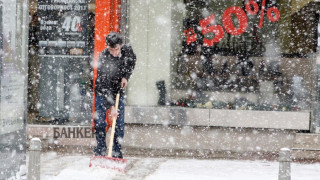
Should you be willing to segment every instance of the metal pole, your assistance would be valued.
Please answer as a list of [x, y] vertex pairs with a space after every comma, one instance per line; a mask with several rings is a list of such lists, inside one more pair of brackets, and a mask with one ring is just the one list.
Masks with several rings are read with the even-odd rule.
[[282, 148], [279, 153], [279, 173], [278, 180], [291, 180], [291, 169], [290, 165], [291, 161], [290, 154], [290, 149], [286, 148]]
[[28, 176], [28, 180], [40, 180], [40, 162], [41, 144], [41, 140], [38, 138], [34, 138], [32, 139], [31, 139], [29, 151], [29, 159]]

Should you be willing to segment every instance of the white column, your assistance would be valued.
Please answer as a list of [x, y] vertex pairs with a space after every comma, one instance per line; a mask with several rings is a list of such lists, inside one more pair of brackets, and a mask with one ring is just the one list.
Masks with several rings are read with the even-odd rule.
[[156, 82], [160, 80], [165, 80], [167, 93], [170, 94], [170, 77], [172, 53], [171, 55], [172, 43], [173, 29], [177, 22], [182, 24], [182, 20], [178, 21], [172, 21], [173, 0], [139, 0], [130, 2], [129, 26], [129, 34], [130, 42], [137, 56], [137, 63], [133, 75], [130, 80], [127, 93], [128, 95], [128, 105], [135, 105], [150, 106], [157, 105], [159, 93], [156, 87]]

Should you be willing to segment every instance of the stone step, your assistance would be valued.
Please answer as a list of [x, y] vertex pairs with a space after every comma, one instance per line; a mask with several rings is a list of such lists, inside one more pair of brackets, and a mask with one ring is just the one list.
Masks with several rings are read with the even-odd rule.
[[300, 149], [292, 148], [291, 151], [291, 156], [293, 161], [308, 161], [319, 162], [320, 160], [320, 149]]
[[299, 150], [316, 151], [320, 150], [320, 134], [301, 133], [300, 133], [297, 133], [295, 137], [294, 143], [292, 149]]
[[297, 161], [301, 160], [306, 161], [304, 160], [316, 161], [320, 161], [320, 134], [301, 133], [297, 133], [295, 136], [295, 139], [293, 145], [291, 149], [292, 150], [291, 153], [292, 158]]
[[296, 133], [296, 142], [304, 142], [315, 143], [319, 143], [320, 146], [320, 134], [310, 133]]

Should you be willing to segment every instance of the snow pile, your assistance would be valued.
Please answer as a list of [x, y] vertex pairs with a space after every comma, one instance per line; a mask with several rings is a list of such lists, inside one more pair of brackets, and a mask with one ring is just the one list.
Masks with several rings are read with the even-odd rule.
[[[273, 180], [278, 179], [279, 163], [274, 161], [266, 161], [222, 160], [210, 160], [188, 159], [149, 158], [137, 157], [131, 157], [125, 158], [128, 160], [125, 174], [115, 170], [96, 167], [89, 167], [90, 156], [72, 155], [59, 155], [49, 154], [48, 156], [44, 155], [41, 164], [41, 179], [52, 180], [58, 180], [67, 179], [74, 180], [97, 179], [101, 180], [118, 179], [139, 179], [152, 180], [175, 179], [180, 180], [196, 179], [209, 180], [213, 179], [218, 180], [258, 180]], [[291, 180], [319, 180], [320, 172], [319, 174], [320, 163], [310, 164], [306, 164], [292, 163], [291, 168]]]
[[[41, 179], [52, 180], [62, 180], [66, 179], [71, 180], [85, 180], [92, 179], [111, 180], [114, 176], [120, 172], [110, 169], [102, 168], [98, 167], [90, 168], [89, 165], [89, 157], [77, 156], [72, 157], [74, 158], [66, 158], [65, 160], [58, 158], [59, 160], [59, 164], [62, 165], [58, 169], [62, 171], [58, 172], [54, 172], [56, 169], [53, 167], [53, 171], [50, 172], [50, 168], [45, 171], [50, 173], [41, 173]], [[49, 164], [49, 166], [54, 166], [56, 165], [54, 164]], [[55, 174], [58, 173], [57, 175]]]

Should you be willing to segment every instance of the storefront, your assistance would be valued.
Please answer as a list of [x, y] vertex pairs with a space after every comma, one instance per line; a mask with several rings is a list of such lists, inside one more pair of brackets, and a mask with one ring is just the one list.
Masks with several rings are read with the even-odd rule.
[[[319, 2], [315, 0], [208, 0], [153, 0], [149, 1], [73, 0], [41, 0], [21, 1], [3, 0], [0, 6], [0, 69], [1, 98], [0, 115], [0, 159], [4, 161], [0, 166], [0, 179], [14, 176], [20, 165], [25, 164], [26, 137], [25, 133], [26, 119], [36, 137], [40, 137], [49, 146], [66, 145], [92, 146], [95, 139], [90, 135], [92, 104], [92, 95], [90, 83], [92, 63], [97, 53], [104, 48], [104, 36], [111, 31], [119, 31], [123, 34], [125, 42], [131, 44], [137, 56], [137, 64], [127, 90], [126, 122], [128, 126], [125, 133], [131, 134], [124, 141], [124, 146], [150, 149], [197, 150], [239, 152], [257, 151], [276, 152], [285, 145], [294, 148], [295, 142], [303, 142], [296, 138], [297, 132], [320, 133], [319, 102], [320, 62], [319, 47], [320, 41]], [[55, 129], [68, 129], [68, 138], [54, 137]], [[154, 136], [149, 134], [155, 134], [162, 137], [161, 141], [154, 142]], [[72, 139], [70, 134], [77, 135], [77, 140]], [[79, 137], [81, 129], [86, 135]], [[185, 142], [186, 138], [194, 141]], [[225, 138], [226, 133], [232, 136]], [[28, 22], [30, 31], [28, 36]], [[243, 135], [247, 138], [238, 137]]]
[[[133, 2], [129, 3], [129, 33], [130, 41], [137, 52], [139, 61], [128, 91], [128, 100], [129, 104], [140, 106], [153, 106], [157, 105], [159, 93], [155, 83], [164, 79], [167, 90], [167, 102], [172, 106], [184, 106], [191, 112], [190, 108], [194, 108], [192, 113], [200, 108], [208, 108], [208, 124], [215, 126], [293, 129], [300, 129], [309, 130], [310, 124], [314, 125], [314, 113], [317, 96], [316, 68], [317, 44], [318, 4], [313, 1], [216, 1], [153, 1], [149, 3]], [[204, 117], [202, 110], [197, 117]], [[292, 126], [301, 122], [301, 126]], [[276, 125], [284, 123], [281, 127]]]
[[[112, 17], [121, 17], [117, 23], [126, 41], [131, 44], [138, 58], [136, 67], [127, 89], [127, 111], [135, 115], [127, 115], [127, 122], [144, 123], [166, 121], [166, 117], [173, 118], [175, 122], [182, 122], [178, 118], [187, 119], [190, 113], [201, 115], [194, 125], [200, 124], [213, 126], [294, 129], [312, 131], [319, 125], [317, 113], [317, 59], [319, 12], [319, 5], [316, 1], [258, 0], [229, 1], [221, 0], [200, 1], [184, 0], [162, 0], [160, 1], [116, 1], [121, 4], [119, 16], [116, 2], [108, 1], [104, 4], [99, 1], [81, 1], [78, 9], [72, 8], [68, 10], [68, 3], [64, 1], [55, 1], [57, 5], [66, 6], [61, 13], [46, 14], [43, 8], [47, 6], [40, 1], [31, 1], [29, 6], [32, 15], [36, 14], [40, 23], [30, 24], [36, 31], [39, 26], [39, 40], [33, 46], [35, 54], [30, 54], [29, 69], [33, 69], [29, 74], [30, 86], [29, 123], [63, 123], [89, 125], [91, 120], [92, 96], [89, 85], [91, 63], [94, 58], [92, 53], [94, 21], [101, 17], [96, 14], [98, 8], [108, 7], [109, 26], [104, 33], [110, 32], [114, 27]], [[83, 33], [75, 39], [68, 38], [66, 33], [58, 33], [72, 30]], [[176, 111], [183, 111], [184, 116], [179, 113], [173, 117]], [[57, 24], [62, 24], [60, 30], [55, 29]], [[57, 18], [44, 23], [44, 19]], [[148, 115], [137, 114], [144, 110]], [[53, 37], [43, 37], [47, 32]], [[82, 28], [80, 32], [78, 22]]]
[[[87, 35], [92, 33], [92, 13], [88, 13], [88, 0], [68, 1], [31, 1], [29, 4], [31, 18], [29, 36], [29, 98], [28, 104], [29, 114], [29, 121], [39, 123], [62, 123], [66, 122], [81, 123], [90, 120], [90, 105], [87, 109], [86, 104], [91, 103], [87, 94], [88, 85], [90, 74], [90, 56], [92, 52], [91, 44], [92, 40], [92, 36]], [[91, 32], [87, 29], [91, 25]]]

